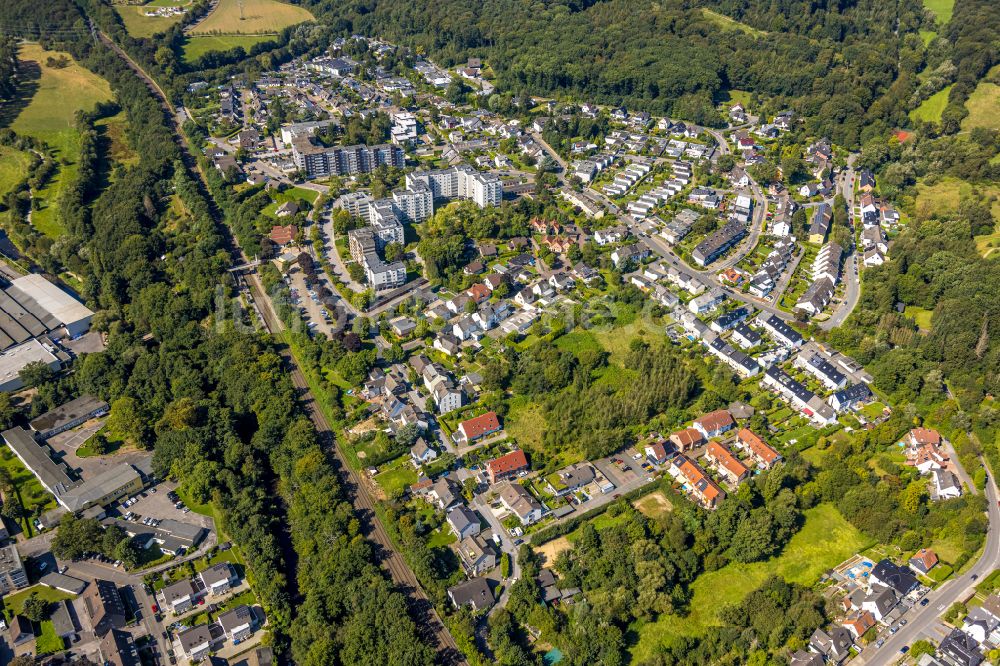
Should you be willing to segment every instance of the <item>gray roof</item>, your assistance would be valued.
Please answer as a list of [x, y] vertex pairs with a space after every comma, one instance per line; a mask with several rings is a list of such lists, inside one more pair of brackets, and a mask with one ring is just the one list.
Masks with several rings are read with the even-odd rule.
[[141, 481], [141, 475], [130, 465], [126, 463], [120, 463], [83, 482], [64, 493], [58, 500], [71, 511], [78, 511], [89, 505], [97, 502], [103, 498], [135, 480]]
[[66, 600], [61, 600], [55, 603], [53, 611], [50, 618], [57, 636], [65, 636], [75, 632], [75, 625]]
[[198, 625], [179, 634], [178, 637], [185, 652], [189, 653], [194, 649], [206, 643], [210, 643], [212, 639], [211, 632], [208, 625]]
[[30, 422], [31, 428], [37, 432], [46, 431], [59, 428], [78, 419], [86, 417], [92, 413], [109, 407], [108, 403], [93, 396], [83, 395], [41, 415]]
[[76, 483], [69, 477], [65, 466], [56, 462], [50, 457], [48, 448], [38, 442], [32, 433], [19, 426], [3, 432], [2, 436], [8, 445], [29, 469], [49, 491], [58, 496]]
[[237, 607], [220, 615], [217, 620], [218, 623], [228, 634], [244, 625], [253, 624], [253, 615], [249, 606], [244, 604]]
[[466, 505], [462, 504], [448, 511], [447, 518], [448, 522], [456, 531], [460, 533], [470, 526], [479, 524], [479, 520], [475, 513], [469, 509]]
[[495, 600], [487, 580], [482, 577], [476, 577], [447, 589], [448, 593], [454, 604], [459, 607], [470, 604], [475, 610], [483, 610], [492, 606]]
[[166, 586], [162, 591], [166, 603], [172, 604], [176, 601], [192, 596], [196, 591], [194, 585], [190, 579], [185, 579]]
[[52, 588], [74, 594], [81, 594], [86, 586], [86, 582], [76, 578], [54, 572], [45, 575], [39, 579], [40, 583]]
[[221, 562], [201, 572], [200, 576], [205, 585], [210, 587], [214, 584], [230, 580], [235, 573], [231, 565], [227, 562]]

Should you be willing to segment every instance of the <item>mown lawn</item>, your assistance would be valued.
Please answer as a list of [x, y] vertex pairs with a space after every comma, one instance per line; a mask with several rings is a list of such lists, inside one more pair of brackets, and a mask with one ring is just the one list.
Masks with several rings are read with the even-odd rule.
[[904, 312], [905, 316], [912, 318], [915, 321], [919, 328], [926, 330], [931, 330], [931, 319], [934, 311], [914, 306], [907, 306]]
[[53, 623], [49, 620], [45, 620], [40, 623], [40, 634], [36, 639], [35, 652], [39, 655], [51, 654], [62, 651], [65, 647], [64, 640], [56, 634]]
[[699, 636], [707, 634], [713, 626], [718, 626], [717, 612], [723, 606], [737, 603], [773, 573], [789, 581], [810, 586], [825, 572], [849, 557], [871, 545], [872, 541], [847, 522], [832, 504], [821, 504], [805, 512], [806, 521], [803, 527], [788, 543], [780, 555], [768, 561], [749, 564], [732, 563], [718, 570], [701, 575], [692, 585], [693, 598], [690, 604], [690, 613], [685, 616], [669, 614], [660, 616], [657, 620], [638, 627], [639, 640], [632, 650], [633, 663], [640, 663], [652, 657], [657, 647], [667, 638], [674, 636]]
[[[144, 5], [126, 5], [114, 4], [114, 8], [121, 18], [127, 31], [131, 36], [141, 38], [150, 37], [159, 32], [163, 32], [182, 19], [184, 15], [162, 16], [146, 16], [144, 12], [151, 8], [166, 5], [162, 2], [155, 1]], [[169, 6], [179, 6], [189, 4], [183, 0], [170, 0]]]
[[387, 465], [375, 478], [387, 495], [392, 496], [417, 482], [417, 473], [410, 461], [410, 455], [404, 454]]

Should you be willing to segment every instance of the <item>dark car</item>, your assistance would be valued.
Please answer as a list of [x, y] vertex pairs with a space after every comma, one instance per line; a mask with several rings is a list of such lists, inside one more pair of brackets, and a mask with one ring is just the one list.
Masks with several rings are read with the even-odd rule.
[[929, 599], [925, 598], [920, 601], [920, 606], [925, 606], [929, 603]]
[[974, 574], [971, 576], [971, 580], [974, 581], [978, 579], [978, 574]]

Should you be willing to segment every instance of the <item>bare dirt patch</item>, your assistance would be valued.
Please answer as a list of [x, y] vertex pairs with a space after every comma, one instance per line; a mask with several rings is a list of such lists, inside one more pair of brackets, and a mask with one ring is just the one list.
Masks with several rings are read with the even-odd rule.
[[543, 566], [547, 567], [551, 567], [560, 553], [572, 549], [573, 545], [566, 536], [563, 536], [547, 542], [534, 548], [536, 552], [543, 557]]
[[645, 515], [654, 519], [660, 517], [673, 510], [673, 505], [662, 491], [657, 491], [636, 500], [633, 504], [635, 508]]

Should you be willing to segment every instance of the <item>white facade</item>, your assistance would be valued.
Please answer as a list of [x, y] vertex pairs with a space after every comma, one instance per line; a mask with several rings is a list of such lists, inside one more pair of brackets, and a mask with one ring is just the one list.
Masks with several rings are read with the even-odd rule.
[[448, 169], [414, 172], [406, 176], [406, 184], [408, 189], [417, 189], [422, 182], [429, 189], [435, 198], [448, 199], [466, 199], [471, 200], [481, 207], [498, 206], [502, 198], [502, 183], [496, 174], [479, 172], [467, 165], [460, 165]]

